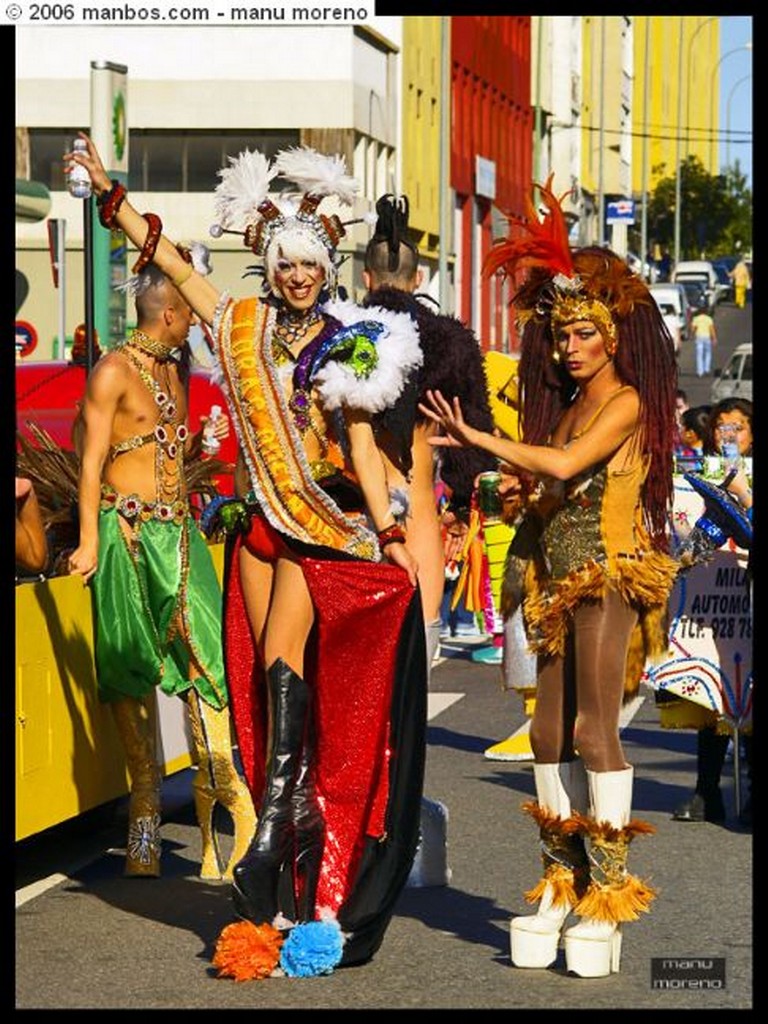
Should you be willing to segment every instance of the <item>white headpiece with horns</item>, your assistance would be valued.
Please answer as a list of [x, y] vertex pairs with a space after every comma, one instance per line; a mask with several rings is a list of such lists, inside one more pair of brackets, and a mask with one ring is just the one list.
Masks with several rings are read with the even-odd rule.
[[[327, 156], [306, 145], [279, 151], [271, 164], [261, 152], [245, 150], [236, 157], [228, 157], [229, 165], [217, 172], [221, 180], [215, 191], [215, 207], [218, 220], [210, 229], [212, 237], [220, 237], [224, 232], [243, 235], [245, 246], [264, 260], [268, 276], [277, 251], [271, 246], [282, 237], [295, 249], [305, 243], [307, 253], [324, 264], [330, 290], [335, 291], [336, 273], [341, 260], [337, 254], [338, 243], [346, 235], [345, 226], [356, 221], [342, 222], [337, 214], [327, 215], [317, 211], [322, 200], [333, 195], [344, 205], [351, 205], [359, 190], [358, 182], [346, 173], [345, 159], [339, 155]], [[271, 183], [278, 175], [294, 185], [273, 201], [268, 195]]]

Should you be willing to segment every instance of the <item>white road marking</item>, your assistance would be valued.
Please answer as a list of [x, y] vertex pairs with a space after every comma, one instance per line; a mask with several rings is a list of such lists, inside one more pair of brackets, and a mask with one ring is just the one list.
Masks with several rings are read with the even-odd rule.
[[465, 696], [465, 693], [457, 693], [445, 692], [443, 693], [428, 693], [427, 721], [431, 721], [442, 712]]

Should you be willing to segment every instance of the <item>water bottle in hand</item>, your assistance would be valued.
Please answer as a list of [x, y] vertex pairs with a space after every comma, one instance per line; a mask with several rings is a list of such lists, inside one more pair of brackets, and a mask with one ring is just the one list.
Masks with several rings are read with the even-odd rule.
[[222, 444], [215, 434], [215, 424], [222, 412], [220, 405], [212, 405], [208, 420], [204, 429], [202, 441], [202, 448], [205, 453], [210, 456], [214, 456], [218, 454]]
[[738, 440], [737, 424], [725, 422], [718, 425], [717, 429], [720, 452], [723, 462], [723, 472], [726, 477], [733, 470], [737, 470], [740, 465], [740, 454]]
[[[79, 199], [86, 199], [90, 197], [92, 193], [92, 184], [90, 176], [86, 168], [77, 163], [73, 162], [70, 170], [67, 175], [67, 189], [72, 196]], [[73, 144], [73, 152], [78, 153], [87, 153], [87, 145], [84, 139], [76, 138]]]

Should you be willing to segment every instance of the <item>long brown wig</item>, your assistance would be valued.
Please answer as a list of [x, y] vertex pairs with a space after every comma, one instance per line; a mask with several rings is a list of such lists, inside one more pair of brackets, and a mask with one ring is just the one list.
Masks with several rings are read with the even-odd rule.
[[551, 175], [546, 184], [539, 187], [547, 212], [540, 223], [531, 203], [527, 223], [511, 217], [509, 236], [495, 242], [483, 271], [487, 274], [500, 271], [514, 280], [524, 269], [528, 274], [511, 299], [522, 328], [522, 349], [519, 369], [522, 439], [530, 444], [546, 444], [563, 412], [574, 400], [578, 389], [563, 367], [554, 361], [553, 311], [581, 306], [587, 314], [576, 319], [596, 319], [605, 309], [616, 328], [617, 343], [613, 361], [620, 381], [635, 388], [640, 399], [638, 440], [650, 465], [642, 490], [643, 511], [653, 546], [660, 551], [668, 548], [668, 519], [673, 497], [673, 446], [677, 371], [673, 342], [657, 306], [642, 278], [632, 273], [624, 260], [611, 250], [596, 246], [570, 250], [560, 201], [551, 193]]

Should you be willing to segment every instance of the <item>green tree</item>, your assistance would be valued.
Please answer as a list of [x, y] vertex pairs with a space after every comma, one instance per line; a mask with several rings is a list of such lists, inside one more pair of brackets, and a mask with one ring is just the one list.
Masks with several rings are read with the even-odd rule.
[[[752, 196], [738, 165], [721, 175], [710, 175], [696, 156], [690, 154], [681, 165], [680, 186], [681, 201], [680, 220], [680, 259], [711, 257], [752, 248]], [[674, 175], [660, 179], [655, 190], [649, 197], [648, 222], [648, 238], [670, 251], [674, 248], [675, 226], [676, 179]]]
[[727, 226], [722, 240], [723, 244], [721, 254], [729, 254], [750, 251], [753, 245], [753, 203], [751, 190], [747, 189], [746, 176], [742, 173], [738, 159], [732, 168], [726, 168], [726, 186], [734, 204], [732, 220]]

